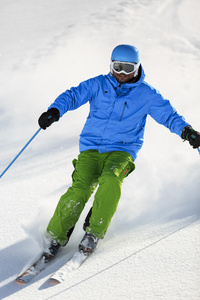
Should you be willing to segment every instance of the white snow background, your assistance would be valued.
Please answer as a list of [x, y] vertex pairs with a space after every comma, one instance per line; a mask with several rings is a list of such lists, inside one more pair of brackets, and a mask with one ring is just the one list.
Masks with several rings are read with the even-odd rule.
[[[88, 114], [88, 104], [68, 114], [45, 131], [41, 131], [0, 180], [0, 299], [27, 299], [31, 300], [56, 299], [104, 299], [109, 300], [136, 299], [167, 299], [171, 300], [200, 299], [200, 237], [200, 183], [200, 157], [197, 150], [193, 150], [188, 144], [148, 117], [144, 145], [136, 161], [136, 169], [124, 182], [120, 203], [104, 240], [100, 241], [97, 251], [61, 285], [50, 287], [45, 283], [48, 277], [72, 255], [84, 233], [82, 229], [82, 224], [93, 200], [92, 196], [84, 210], [69, 243], [59, 254], [59, 259], [27, 286], [19, 286], [14, 283], [15, 277], [41, 253], [44, 243], [45, 229], [60, 197], [71, 184], [72, 160], [79, 152], [78, 145], [79, 135]], [[110, 56], [113, 48], [120, 43], [134, 44], [140, 50], [142, 63], [146, 74], [146, 80], [160, 91], [167, 98], [195, 129], [200, 130], [199, 116], [200, 112], [200, 38], [199, 34], [200, 22], [200, 0], [194, 0], [56, 0], [0, 0], [0, 174], [38, 129], [38, 118], [60, 93], [84, 80], [109, 71]]]

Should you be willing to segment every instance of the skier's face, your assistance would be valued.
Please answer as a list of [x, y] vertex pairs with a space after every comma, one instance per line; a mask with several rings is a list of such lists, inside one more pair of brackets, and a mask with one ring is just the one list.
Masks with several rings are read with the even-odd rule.
[[118, 82], [122, 84], [122, 83], [126, 83], [130, 82], [133, 78], [134, 77], [134, 73], [129, 74], [127, 75], [122, 73], [120, 74], [116, 73], [113, 69], [113, 75]]

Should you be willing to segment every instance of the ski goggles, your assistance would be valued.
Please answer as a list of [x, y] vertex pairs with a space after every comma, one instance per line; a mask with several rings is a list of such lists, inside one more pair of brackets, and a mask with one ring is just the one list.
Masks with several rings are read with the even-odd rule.
[[123, 62], [119, 61], [111, 61], [111, 69], [115, 71], [118, 75], [119, 74], [123, 73], [127, 75], [133, 73], [137, 70], [140, 65], [140, 62], [138, 63]]

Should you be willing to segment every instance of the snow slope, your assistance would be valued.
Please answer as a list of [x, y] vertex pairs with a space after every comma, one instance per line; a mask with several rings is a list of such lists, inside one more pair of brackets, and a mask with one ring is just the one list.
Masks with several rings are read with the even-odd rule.
[[[78, 137], [88, 113], [88, 106], [87, 105], [67, 114], [58, 122], [45, 131], [41, 131], [24, 152], [0, 180], [1, 221], [0, 234], [0, 299], [86, 299], [160, 299], [200, 299], [199, 281], [200, 277], [200, 241], [199, 237], [200, 225], [199, 153], [149, 117], [145, 135], [145, 143], [136, 161], [136, 170], [124, 182], [121, 201], [105, 238], [94, 253], [79, 270], [69, 276], [69, 280], [61, 285], [48, 288], [45, 282], [49, 275], [59, 266], [77, 249], [77, 245], [83, 235], [82, 224], [94, 198], [90, 199], [68, 245], [60, 254], [60, 260], [45, 271], [31, 284], [25, 287], [17, 286], [12, 282], [15, 276], [39, 254], [44, 244], [45, 229], [61, 194], [70, 186], [72, 169], [71, 160], [78, 155]], [[105, 74], [109, 72], [110, 55], [113, 47], [121, 43], [133, 44], [140, 50], [147, 81], [161, 91], [194, 128], [200, 131], [199, 116], [200, 110], [199, 99], [200, 91], [199, 78], [200, 61], [199, 18], [200, 2], [196, 0], [84, 0], [42, 0], [0, 0], [0, 136], [1, 140], [0, 153], [0, 174], [25, 144], [38, 129], [37, 120], [40, 115], [59, 94], [71, 86], [76, 86], [81, 81], [101, 73]]]

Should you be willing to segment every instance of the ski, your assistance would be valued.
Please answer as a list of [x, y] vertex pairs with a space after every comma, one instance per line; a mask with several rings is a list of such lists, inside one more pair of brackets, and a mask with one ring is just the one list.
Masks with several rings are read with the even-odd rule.
[[61, 267], [53, 274], [51, 276], [48, 280], [50, 284], [58, 284], [63, 282], [67, 278], [68, 274], [78, 269], [85, 261], [88, 258], [89, 254], [90, 253], [84, 253], [81, 251], [76, 251], [73, 256]]
[[18, 284], [26, 284], [28, 283], [40, 273], [44, 270], [50, 261], [45, 261], [45, 257], [42, 255], [41, 257], [20, 275], [15, 279], [15, 282]]

